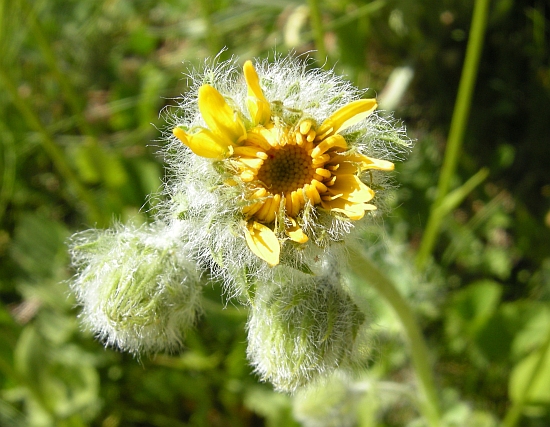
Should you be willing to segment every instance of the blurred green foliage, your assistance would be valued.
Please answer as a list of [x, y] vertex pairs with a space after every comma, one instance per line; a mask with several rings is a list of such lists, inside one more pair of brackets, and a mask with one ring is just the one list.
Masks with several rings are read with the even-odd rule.
[[[0, 0], [0, 321], [0, 426], [300, 426], [422, 426], [415, 404], [413, 373], [398, 320], [379, 295], [354, 277], [349, 285], [371, 317], [372, 352], [363, 373], [342, 383], [337, 377], [326, 386], [334, 393], [319, 393], [316, 401], [274, 393], [268, 385], [258, 384], [246, 361], [246, 309], [226, 302], [219, 289], [205, 288], [205, 314], [186, 340], [186, 349], [180, 354], [137, 359], [103, 347], [78, 326], [77, 312], [66, 282], [72, 275], [64, 241], [72, 232], [93, 226], [106, 227], [115, 219], [145, 221], [155, 202], [147, 196], [161, 188], [163, 164], [155, 154], [163, 119], [158, 112], [187, 88], [184, 71], [211, 56], [268, 57], [293, 50], [299, 54], [315, 48], [308, 3], [290, 0], [140, 1]], [[550, 425], [550, 149], [550, 103], [549, 6], [543, 1], [492, 0], [480, 69], [463, 148], [453, 186], [458, 187], [485, 166], [490, 176], [464, 197], [464, 201], [444, 218], [442, 231], [429, 266], [423, 271], [415, 270], [413, 261], [433, 200], [468, 37], [473, 1], [327, 0], [319, 3], [328, 63], [362, 87], [370, 87], [369, 95], [381, 94], [393, 70], [407, 65], [415, 74], [395, 112], [406, 124], [417, 145], [408, 161], [398, 165], [391, 213], [364, 237], [371, 256], [388, 273], [415, 310], [431, 350], [446, 426], [474, 426], [519, 425], [533, 427]]]

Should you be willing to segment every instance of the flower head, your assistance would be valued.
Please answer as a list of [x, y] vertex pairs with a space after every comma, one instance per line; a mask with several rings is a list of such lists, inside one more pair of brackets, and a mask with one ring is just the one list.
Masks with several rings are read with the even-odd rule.
[[[375, 99], [353, 99], [332, 110], [329, 115], [316, 113], [322, 108], [311, 107], [302, 110], [284, 100], [266, 96], [264, 89], [274, 85], [268, 71], [261, 77], [251, 62], [247, 61], [243, 68], [246, 95], [243, 109], [232, 94], [223, 94], [210, 84], [202, 84], [198, 90], [198, 111], [206, 126], [190, 127], [183, 124], [173, 128], [173, 134], [196, 155], [213, 161], [220, 172], [221, 185], [236, 195], [234, 202], [244, 223], [242, 231], [249, 250], [272, 267], [280, 263], [282, 247], [289, 241], [298, 248], [313, 238], [317, 246], [325, 244], [314, 221], [324, 214], [333, 217], [334, 223], [359, 221], [367, 212], [377, 209], [374, 203], [375, 191], [365, 180], [372, 180], [372, 171], [392, 171], [393, 162], [364, 154], [364, 138], [373, 122], [367, 123], [366, 119], [373, 114], [377, 104]], [[333, 96], [320, 79], [318, 91], [325, 91], [328, 96]], [[297, 80], [295, 90], [299, 92], [303, 82]], [[318, 74], [326, 80], [334, 76]], [[319, 100], [326, 104], [334, 100]]]
[[118, 226], [111, 230], [76, 233], [71, 242], [72, 260], [78, 271], [72, 284], [86, 324], [105, 342], [135, 353], [177, 348], [186, 329], [191, 326], [199, 310], [201, 285], [207, 282], [222, 283], [226, 291], [250, 307], [248, 357], [262, 379], [270, 381], [280, 390], [292, 391], [333, 372], [337, 367], [355, 364], [365, 317], [341, 283], [341, 273], [351, 232], [382, 205], [394, 160], [410, 147], [403, 128], [377, 114], [375, 99], [361, 99], [361, 92], [331, 72], [307, 69], [307, 65], [291, 57], [237, 67], [235, 61], [218, 63], [190, 74], [193, 84], [172, 115], [164, 153], [169, 167], [163, 195], [151, 225], [140, 228]]
[[81, 315], [86, 325], [105, 343], [133, 353], [152, 352], [177, 349], [181, 346], [184, 333], [193, 325], [200, 310], [201, 281], [196, 267], [189, 258], [180, 242], [174, 238], [173, 231], [157, 225], [140, 228], [128, 226], [106, 231], [90, 230], [75, 234], [71, 240], [71, 254], [79, 272], [71, 287], [83, 309]]

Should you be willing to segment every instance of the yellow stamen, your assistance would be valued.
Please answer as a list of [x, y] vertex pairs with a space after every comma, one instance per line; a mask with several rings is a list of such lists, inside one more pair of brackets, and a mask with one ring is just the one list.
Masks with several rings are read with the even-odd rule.
[[324, 178], [329, 178], [332, 176], [331, 172], [323, 168], [316, 168], [315, 171], [316, 174], [321, 176]]
[[314, 185], [306, 184], [304, 187], [304, 191], [309, 200], [312, 205], [316, 205], [320, 203], [321, 202], [321, 198], [319, 193], [317, 189]]
[[241, 212], [249, 217], [250, 217], [254, 215], [256, 213], [261, 209], [265, 202], [259, 202], [248, 206], [243, 207]]

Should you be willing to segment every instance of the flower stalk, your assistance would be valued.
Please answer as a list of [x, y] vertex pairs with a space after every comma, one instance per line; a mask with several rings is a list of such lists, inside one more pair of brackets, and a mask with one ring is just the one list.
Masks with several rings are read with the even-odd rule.
[[448, 139], [438, 185], [436, 198], [432, 205], [428, 220], [416, 259], [416, 264], [419, 269], [423, 269], [428, 261], [436, 242], [440, 230], [443, 217], [438, 214], [438, 208], [445, 199], [449, 191], [452, 179], [456, 170], [471, 106], [471, 102], [477, 76], [484, 39], [490, 0], [476, 0], [474, 8], [468, 43], [456, 101], [451, 122]]
[[418, 381], [418, 385], [421, 395], [419, 402], [419, 409], [431, 427], [439, 427], [441, 418], [440, 404], [430, 361], [431, 359], [429, 350], [417, 321], [414, 313], [401, 294], [396, 288], [392, 281], [377, 268], [368, 257], [363, 254], [361, 248], [353, 248], [350, 254], [350, 266], [356, 276], [368, 282], [370, 286], [374, 287], [378, 292], [394, 310], [401, 322], [410, 349], [412, 362]]

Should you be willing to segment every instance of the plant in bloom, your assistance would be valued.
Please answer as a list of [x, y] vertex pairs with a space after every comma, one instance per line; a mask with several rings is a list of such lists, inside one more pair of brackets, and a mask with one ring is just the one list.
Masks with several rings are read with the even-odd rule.
[[286, 111], [284, 103], [270, 103], [265, 96], [257, 73], [251, 61], [244, 63], [244, 76], [247, 87], [247, 117], [230, 105], [221, 93], [209, 84], [202, 85], [198, 92], [199, 111], [207, 126], [189, 134], [181, 127], [176, 127], [172, 133], [198, 156], [226, 162], [226, 171], [233, 176], [224, 185], [241, 187], [243, 205], [241, 209], [242, 215], [247, 222], [244, 232], [249, 250], [272, 266], [279, 264], [281, 247], [286, 239], [299, 244], [305, 244], [316, 225], [307, 223], [312, 209], [319, 209], [332, 215], [343, 216], [353, 221], [360, 220], [366, 212], [377, 208], [370, 203], [376, 194], [359, 176], [369, 170], [393, 171], [393, 163], [362, 154], [352, 142], [348, 142], [342, 132], [370, 116], [377, 106], [375, 99], [355, 100], [337, 109], [322, 121], [294, 108]]
[[[291, 56], [270, 62], [245, 62], [242, 68], [234, 61], [206, 64], [202, 71], [190, 71], [191, 88], [168, 117], [170, 123], [164, 152], [169, 171], [153, 224], [144, 228], [119, 227], [113, 231], [76, 234], [71, 246], [78, 273], [72, 286], [83, 308], [84, 321], [106, 342], [132, 352], [153, 351], [176, 347], [200, 310], [200, 287], [211, 281], [223, 284], [226, 293], [250, 307], [248, 357], [262, 379], [273, 383], [278, 390], [293, 391], [343, 366], [353, 366], [359, 354], [361, 330], [366, 319], [347, 291], [342, 273], [346, 266], [346, 247], [381, 205], [390, 186], [389, 171], [410, 145], [401, 126], [376, 112], [376, 99], [361, 99], [361, 91], [331, 72], [308, 69], [307, 64]], [[169, 261], [135, 263], [144, 249]], [[188, 296], [188, 308], [170, 304], [170, 296]], [[124, 316], [113, 316], [113, 305], [124, 308]], [[165, 310], [164, 321], [151, 321]], [[177, 294], [179, 276], [184, 290]], [[151, 343], [139, 343], [139, 335]], [[186, 316], [173, 314], [184, 309]], [[151, 325], [145, 334], [142, 325]]]

